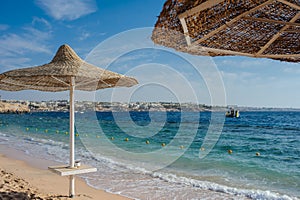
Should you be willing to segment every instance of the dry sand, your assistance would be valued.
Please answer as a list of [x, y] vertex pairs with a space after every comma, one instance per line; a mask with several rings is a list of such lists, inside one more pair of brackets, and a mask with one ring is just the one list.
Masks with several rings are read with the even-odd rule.
[[[0, 200], [17, 199], [34, 199], [43, 200], [72, 199], [68, 197], [68, 186], [69, 182], [67, 177], [62, 177], [51, 172], [44, 168], [46, 167], [44, 166], [52, 162], [30, 158], [22, 152], [10, 149], [9, 151], [5, 146], [1, 146], [0, 149], [1, 154], [0, 155]], [[91, 199], [104, 200], [126, 200], [127, 198], [117, 195], [108, 193], [104, 191], [95, 189], [89, 186], [81, 179], [76, 177], [76, 197], [71, 198], [75, 200], [87, 200]], [[30, 162], [30, 166], [27, 162]]]

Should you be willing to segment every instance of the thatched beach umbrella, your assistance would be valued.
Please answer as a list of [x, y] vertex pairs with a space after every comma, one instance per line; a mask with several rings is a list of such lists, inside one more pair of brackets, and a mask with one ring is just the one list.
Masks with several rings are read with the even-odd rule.
[[[75, 165], [74, 142], [74, 90], [92, 91], [105, 88], [120, 87], [129, 87], [137, 84], [138, 83], [136, 79], [112, 72], [95, 66], [84, 61], [67, 45], [62, 45], [58, 50], [55, 56], [51, 62], [45, 65], [28, 68], [13, 70], [0, 74], [0, 89], [9, 91], [30, 90], [36, 90], [53, 92], [70, 90], [70, 156], [69, 167], [74, 169]], [[74, 176], [70, 175], [70, 196], [74, 196], [75, 194], [74, 188], [75, 182]]]
[[285, 61], [300, 62], [300, 0], [199, 0], [167, 0], [159, 17], [152, 35], [152, 39], [155, 43], [184, 52], [197, 55], [206, 55], [215, 56], [236, 55], [267, 58], [275, 59]]

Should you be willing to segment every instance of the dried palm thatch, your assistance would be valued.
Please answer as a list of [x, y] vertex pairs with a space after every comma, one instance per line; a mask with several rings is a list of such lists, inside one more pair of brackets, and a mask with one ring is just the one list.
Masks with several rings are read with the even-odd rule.
[[53, 92], [58, 91], [70, 90], [70, 77], [75, 77], [75, 88], [78, 90], [82, 90], [91, 91], [106, 88], [126, 86], [129, 87], [137, 84], [137, 80], [133, 78], [129, 77], [97, 67], [84, 61], [67, 45], [62, 45], [58, 50], [53, 60], [49, 63], [41, 66], [19, 69], [6, 72], [0, 75], [0, 89], [5, 90], [14, 91], [30, 89], [32, 90], [49, 91]]
[[176, 50], [193, 54], [200, 55], [220, 56], [229, 55], [241, 55], [245, 56], [269, 58], [285, 61], [300, 62], [300, 0], [167, 0], [153, 30], [152, 39], [155, 43], [176, 49]]

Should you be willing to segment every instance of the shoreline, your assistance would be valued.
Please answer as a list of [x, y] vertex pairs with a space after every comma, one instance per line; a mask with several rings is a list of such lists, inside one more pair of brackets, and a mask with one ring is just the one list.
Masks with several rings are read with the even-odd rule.
[[58, 163], [51, 161], [38, 159], [28, 156], [23, 152], [8, 147], [4, 145], [0, 145], [0, 199], [10, 198], [11, 199], [25, 198], [34, 199], [43, 199], [47, 200], [54, 199], [58, 200], [65, 199], [84, 200], [88, 199], [121, 200], [129, 200], [129, 198], [107, 192], [103, 190], [99, 190], [91, 187], [81, 178], [76, 176], [76, 190], [75, 188], [76, 196], [73, 198], [69, 198], [68, 193], [69, 181], [68, 177], [63, 177], [51, 172], [47, 168], [48, 166], [58, 164]]
[[[150, 112], [148, 111], [155, 112], [225, 112], [232, 108], [244, 112], [271, 111], [278, 112], [276, 111], [287, 112], [300, 112], [300, 108], [281, 107], [262, 107], [235, 105], [208, 105], [195, 103], [179, 102], [133, 102], [129, 103], [119, 102], [103, 102], [81, 101], [76, 101], [75, 106], [75, 110], [78, 112]], [[43, 102], [36, 101], [14, 100], [0, 100], [0, 113], [23, 113], [46, 112], [69, 112], [69, 102], [65, 100], [41, 101]]]

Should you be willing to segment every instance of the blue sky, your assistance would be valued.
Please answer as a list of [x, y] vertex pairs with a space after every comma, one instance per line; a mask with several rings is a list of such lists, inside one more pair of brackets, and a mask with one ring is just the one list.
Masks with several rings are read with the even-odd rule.
[[[84, 59], [101, 67], [136, 77], [141, 84], [132, 88], [98, 91], [93, 93], [77, 92], [77, 100], [89, 100], [94, 99], [101, 101], [169, 101], [192, 102], [223, 105], [223, 104], [249, 106], [268, 107], [289, 107], [300, 108], [300, 64], [283, 62], [267, 59], [260, 59], [244, 57], [217, 57], [213, 58], [188, 55], [155, 45], [150, 41], [151, 31], [162, 8], [164, 0], [77, 0], [39, 0], [27, 1], [12, 0], [1, 2], [0, 39], [0, 72], [18, 68], [40, 65], [50, 61], [60, 45], [67, 43]], [[46, 93], [34, 91], [8, 92], [0, 91], [1, 99], [22, 99], [35, 100], [68, 99], [68, 92], [54, 93]]]

